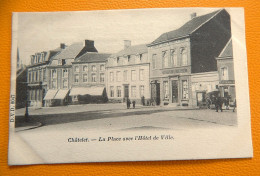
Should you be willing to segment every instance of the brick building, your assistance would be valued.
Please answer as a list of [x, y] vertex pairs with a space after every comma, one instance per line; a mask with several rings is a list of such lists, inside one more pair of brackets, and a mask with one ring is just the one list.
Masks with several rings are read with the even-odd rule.
[[130, 98], [131, 101], [135, 100], [137, 103], [141, 103], [141, 98], [150, 99], [149, 71], [149, 65], [147, 46], [145, 45], [139, 45], [131, 46], [131, 41], [125, 39], [124, 49], [110, 56], [107, 61], [106, 70], [107, 77], [106, 78], [106, 84], [108, 95], [109, 100], [119, 102], [125, 101], [126, 98]]
[[227, 43], [223, 50], [220, 54], [216, 59], [217, 60], [217, 64], [219, 76], [219, 88], [221, 97], [228, 97], [232, 98], [230, 100], [232, 103], [236, 97], [235, 84], [234, 68], [233, 57], [233, 53], [232, 40], [230, 39]]
[[[170, 104], [174, 106], [191, 106], [197, 104], [196, 97], [194, 99], [195, 89], [192, 93], [192, 75], [201, 73], [214, 72], [216, 73], [210, 74], [216, 80], [217, 63], [215, 57], [217, 57], [231, 36], [230, 17], [229, 13], [224, 9], [223, 9], [205, 15], [196, 17], [196, 13], [191, 14], [191, 20], [186, 23], [178, 29], [164, 33], [151, 43], [147, 45], [148, 47], [148, 56], [151, 62], [150, 71], [151, 95], [152, 100], [158, 104]], [[214, 89], [216, 82], [213, 82], [210, 89]]]
[[48, 83], [47, 66], [50, 62], [51, 59], [63, 49], [65, 48], [65, 44], [60, 44], [62, 45], [58, 48], [54, 50], [40, 52], [33, 55], [31, 55], [31, 60], [30, 64], [27, 68], [27, 72], [28, 94], [28, 101], [29, 106], [38, 107], [44, 106], [44, 102], [43, 98], [45, 95], [48, 89]]
[[[110, 55], [111, 54], [104, 53], [92, 52], [88, 52], [77, 58], [73, 63], [72, 61], [72, 73], [73, 77], [72, 86], [69, 96], [70, 95], [73, 103], [77, 103], [79, 100], [84, 103], [91, 102], [106, 101], [101, 99], [103, 98], [107, 98], [106, 96], [105, 83], [106, 78], [105, 71], [105, 67], [107, 59]], [[86, 94], [88, 97], [83, 98]], [[82, 96], [82, 100], [81, 101], [80, 96]], [[103, 95], [104, 97], [101, 96]]]

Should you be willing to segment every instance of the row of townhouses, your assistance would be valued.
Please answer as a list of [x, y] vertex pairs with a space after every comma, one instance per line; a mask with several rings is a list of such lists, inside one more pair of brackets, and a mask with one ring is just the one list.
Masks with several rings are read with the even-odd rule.
[[92, 40], [85, 40], [84, 46], [82, 43], [75, 43], [69, 46], [61, 44], [59, 48], [46, 52], [37, 53], [31, 56], [31, 64], [27, 68], [27, 80], [28, 84], [27, 97], [31, 106], [39, 107], [91, 102], [124, 102], [128, 97], [131, 101], [135, 100], [138, 103], [161, 105], [186, 106], [198, 106], [200, 102], [205, 101], [206, 94], [217, 89], [220, 91], [222, 97], [230, 96], [232, 102], [235, 97], [235, 87], [230, 20], [230, 16], [226, 10], [222, 9], [205, 15], [196, 17], [196, 13], [191, 14], [191, 19], [178, 29], [164, 33], [152, 42], [147, 44], [132, 46], [129, 40], [124, 40], [124, 49], [116, 53], [111, 54], [107, 53], [99, 53]]

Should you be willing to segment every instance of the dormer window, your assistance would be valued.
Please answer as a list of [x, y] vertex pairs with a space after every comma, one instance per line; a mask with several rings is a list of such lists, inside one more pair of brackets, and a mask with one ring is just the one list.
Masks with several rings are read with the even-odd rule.
[[118, 63], [120, 58], [118, 56], [117, 59], [117, 63]]
[[41, 62], [44, 62], [45, 61], [44, 54], [45, 53], [41, 53]]
[[130, 55], [127, 56], [128, 62], [130, 62]]
[[140, 55], [140, 61], [142, 61], [142, 59], [143, 55], [141, 53]]

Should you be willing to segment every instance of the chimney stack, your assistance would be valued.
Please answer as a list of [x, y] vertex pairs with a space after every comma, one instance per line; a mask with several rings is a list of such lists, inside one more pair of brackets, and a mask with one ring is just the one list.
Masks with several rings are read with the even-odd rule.
[[131, 41], [129, 40], [124, 40], [124, 49], [126, 49], [131, 46]]
[[92, 48], [94, 47], [94, 41], [92, 40], [85, 40], [85, 47]]
[[66, 46], [65, 43], [61, 43], [60, 46], [61, 49], [65, 49]]
[[189, 16], [191, 16], [191, 20], [197, 16], [196, 12], [193, 13]]

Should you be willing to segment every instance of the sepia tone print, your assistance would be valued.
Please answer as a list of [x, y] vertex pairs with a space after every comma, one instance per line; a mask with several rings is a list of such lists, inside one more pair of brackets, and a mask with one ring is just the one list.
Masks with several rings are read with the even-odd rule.
[[[42, 16], [38, 13], [35, 19], [40, 18], [51, 29], [48, 25], [53, 24], [60, 30], [62, 26], [72, 20], [75, 27], [64, 28], [64, 33], [75, 29], [75, 39], [71, 36], [58, 34], [52, 40], [50, 35], [41, 41], [35, 38], [35, 45], [30, 47], [21, 36], [27, 32], [30, 36], [32, 32], [22, 28], [20, 34], [18, 29], [18, 36], [16, 50], [16, 64], [15, 122], [14, 133], [24, 139], [28, 145], [32, 146], [34, 152], [44, 157], [30, 163], [50, 163], [104, 161], [122, 161], [127, 160], [120, 157], [95, 159], [99, 154], [91, 154], [90, 159], [79, 158], [75, 160], [62, 154], [56, 158], [50, 155], [62, 142], [57, 144], [48, 140], [59, 141], [61, 136], [65, 137], [62, 151], [71, 151], [71, 143], [85, 143], [91, 145], [91, 151], [96, 151], [90, 143], [103, 143], [101, 149], [106, 142], [141, 141], [165, 140], [172, 142], [182, 136], [180, 131], [205, 130], [238, 130], [237, 99], [234, 62], [238, 59], [234, 55], [230, 9], [208, 9], [196, 8], [194, 9], [154, 9], [156, 15], [163, 11], [177, 20], [175, 24], [174, 20], [165, 22], [158, 20], [153, 21], [159, 28], [153, 31], [152, 19], [148, 16], [154, 10], [115, 11], [86, 13], [80, 12], [74, 14], [70, 11], [71, 16], [64, 15], [64, 19], [60, 17], [65, 13], [47, 13]], [[120, 23], [111, 24], [108, 28], [107, 23], [94, 25], [93, 20], [106, 19], [105, 14], [112, 15], [110, 20], [118, 19]], [[35, 20], [29, 13], [22, 13], [18, 15], [19, 25], [26, 26], [26, 21]], [[149, 24], [151, 29], [138, 30], [133, 18], [141, 25], [137, 20], [148, 19], [144, 23]], [[161, 157], [142, 158], [137, 157], [133, 160], [156, 160]], [[188, 159], [188, 156], [176, 157], [169, 155], [166, 159]], [[206, 156], [199, 155], [192, 158], [219, 158], [214, 155]], [[85, 15], [89, 15], [90, 25], [82, 25], [89, 20], [80, 20]], [[22, 164], [25, 162], [13, 159], [13, 164]], [[46, 17], [53, 17], [56, 21], [46, 21]], [[49, 149], [40, 149], [46, 143]], [[122, 19], [114, 16], [122, 13]], [[129, 18], [129, 22], [123, 22], [124, 18]], [[53, 44], [49, 41], [53, 41], [57, 45], [52, 48]], [[178, 13], [181, 20], [177, 21]], [[104, 133], [106, 137], [98, 136]], [[87, 152], [82, 155], [88, 157]], [[118, 136], [109, 135], [114, 133]], [[110, 30], [111, 35], [107, 35]]]

